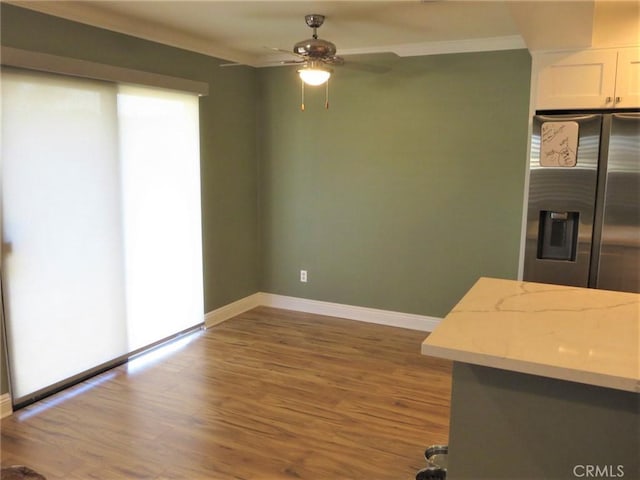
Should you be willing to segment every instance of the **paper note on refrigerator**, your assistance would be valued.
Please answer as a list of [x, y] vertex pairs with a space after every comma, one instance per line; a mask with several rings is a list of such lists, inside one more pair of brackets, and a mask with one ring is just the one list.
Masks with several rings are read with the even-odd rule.
[[541, 136], [540, 165], [546, 167], [575, 167], [577, 159], [578, 131], [579, 127], [577, 122], [573, 121], [555, 121], [551, 122], [544, 122], [541, 126]]

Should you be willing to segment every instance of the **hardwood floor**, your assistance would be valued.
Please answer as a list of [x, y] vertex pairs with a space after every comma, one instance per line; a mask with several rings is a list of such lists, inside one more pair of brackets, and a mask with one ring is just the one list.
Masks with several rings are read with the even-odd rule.
[[420, 355], [420, 344], [427, 334], [416, 331], [261, 307], [163, 349], [175, 350], [169, 355], [155, 359], [161, 351], [149, 354], [17, 412], [1, 422], [1, 465], [24, 464], [45, 475], [48, 479], [210, 479], [405, 480], [414, 478], [416, 470], [426, 465], [422, 456], [427, 445], [447, 442], [451, 375], [450, 362]]

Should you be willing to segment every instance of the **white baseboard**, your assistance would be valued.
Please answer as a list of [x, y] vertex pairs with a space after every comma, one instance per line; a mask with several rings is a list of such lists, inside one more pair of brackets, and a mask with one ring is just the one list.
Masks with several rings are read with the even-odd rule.
[[208, 328], [261, 305], [260, 301], [262, 294], [260, 293], [256, 293], [236, 301], [230, 304], [223, 306], [205, 314], [205, 327]]
[[11, 396], [7, 393], [0, 395], [0, 418], [4, 418], [8, 416], [12, 415], [13, 411], [12, 410], [12, 405]]
[[258, 306], [265, 306], [335, 317], [429, 332], [433, 331], [440, 322], [441, 318], [378, 309], [327, 302], [260, 292], [222, 307], [206, 314], [205, 319], [205, 326], [210, 327]]
[[410, 329], [431, 332], [441, 322], [440, 318], [426, 316], [350, 305], [271, 294], [262, 293], [262, 305], [272, 307], [298, 311], [373, 323]]

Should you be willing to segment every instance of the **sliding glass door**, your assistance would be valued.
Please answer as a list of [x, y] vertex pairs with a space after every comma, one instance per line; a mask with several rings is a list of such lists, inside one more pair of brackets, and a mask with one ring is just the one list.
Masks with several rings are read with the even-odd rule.
[[8, 69], [2, 71], [2, 267], [5, 313], [14, 403], [21, 403], [60, 383], [202, 322], [203, 318], [198, 125], [198, 101], [195, 95], [118, 86], [112, 83]]
[[20, 398], [126, 353], [127, 349], [121, 209], [117, 135], [116, 85], [49, 75], [4, 71], [2, 77], [2, 135], [3, 267], [10, 361], [13, 373], [13, 396]]
[[135, 350], [192, 326], [203, 321], [203, 307], [199, 148], [198, 98], [193, 95], [140, 87], [120, 86], [118, 94], [120, 153], [123, 195], [123, 212], [129, 349]]

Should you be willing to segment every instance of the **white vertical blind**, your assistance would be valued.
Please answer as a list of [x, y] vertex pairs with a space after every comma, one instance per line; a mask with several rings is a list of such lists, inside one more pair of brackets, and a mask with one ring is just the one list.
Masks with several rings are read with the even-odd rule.
[[201, 245], [198, 98], [194, 95], [149, 88], [141, 88], [41, 73], [2, 69], [2, 269], [5, 282], [5, 302], [13, 396], [19, 400], [52, 385], [203, 322], [202, 252]]
[[4, 71], [2, 75], [2, 138], [3, 270], [5, 281], [10, 361], [14, 371], [13, 397], [21, 397], [126, 353], [125, 306], [119, 170], [117, 154], [116, 89], [113, 84], [42, 74]]
[[132, 351], [202, 322], [203, 309], [199, 149], [198, 99], [195, 95], [143, 87], [119, 86], [118, 105], [120, 148], [122, 167], [123, 209], [129, 346]]

